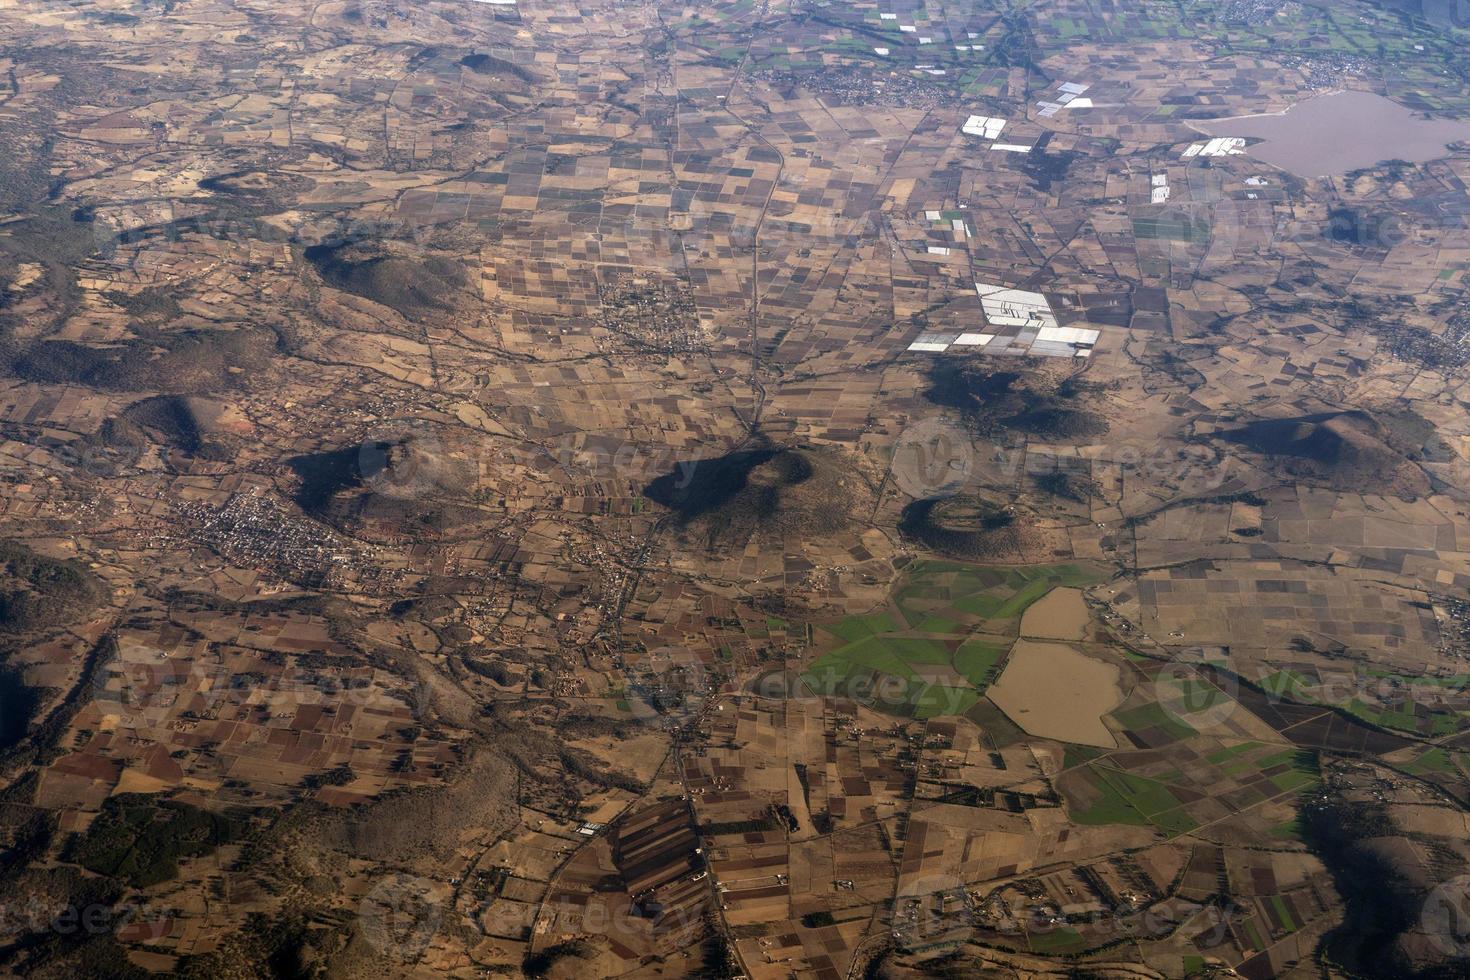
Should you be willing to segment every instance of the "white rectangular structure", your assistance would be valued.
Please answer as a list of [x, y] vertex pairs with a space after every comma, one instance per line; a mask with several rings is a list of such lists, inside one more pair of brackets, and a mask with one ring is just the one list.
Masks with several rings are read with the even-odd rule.
[[1017, 326], [1037, 328], [1056, 327], [1057, 323], [1046, 298], [1040, 293], [1014, 289], [992, 284], [977, 283], [976, 288], [987, 321], [995, 325]]
[[1007, 122], [1004, 118], [971, 115], [961, 129], [963, 133], [989, 140], [997, 139]]
[[996, 150], [1019, 153], [1029, 153], [1034, 148], [1029, 145], [996, 143], [991, 147]]
[[906, 349], [915, 352], [942, 353], [954, 343], [957, 335], [947, 334], [923, 333]]
[[956, 334], [925, 332], [907, 346], [909, 352], [940, 354], [952, 348], [973, 350], [982, 349], [988, 355], [1069, 357], [1089, 357], [1101, 334], [1099, 329], [1083, 326], [1059, 326], [1051, 309], [1049, 301], [1042, 293], [986, 283], [975, 283], [985, 319], [994, 329], [985, 332], [969, 331]]
[[1100, 335], [1100, 330], [1076, 327], [1055, 327], [1042, 327], [1037, 333], [1037, 342], [1052, 342], [1057, 343], [1094, 345]]
[[1170, 193], [1167, 176], [1163, 174], [1156, 174], [1151, 176], [1151, 204], [1158, 204], [1166, 203], [1169, 199]]
[[1064, 108], [1092, 108], [1091, 100], [1083, 100], [1078, 98], [1081, 94], [1089, 89], [1090, 85], [1084, 83], [1066, 82], [1057, 86], [1057, 94], [1037, 103], [1037, 115], [1044, 118], [1050, 118], [1056, 115]]
[[1215, 137], [1203, 144], [1193, 144], [1184, 151], [1182, 155], [1187, 158], [1197, 156], [1213, 157], [1217, 156], [1238, 155], [1245, 153], [1245, 139], [1236, 137]]

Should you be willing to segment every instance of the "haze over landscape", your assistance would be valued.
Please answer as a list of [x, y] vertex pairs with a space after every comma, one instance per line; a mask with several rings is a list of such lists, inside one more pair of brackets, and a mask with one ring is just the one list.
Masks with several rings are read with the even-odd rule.
[[1449, 980], [1470, 970], [1470, 12], [1440, 0], [580, 0], [0, 0], [0, 975], [45, 978], [517, 978]]

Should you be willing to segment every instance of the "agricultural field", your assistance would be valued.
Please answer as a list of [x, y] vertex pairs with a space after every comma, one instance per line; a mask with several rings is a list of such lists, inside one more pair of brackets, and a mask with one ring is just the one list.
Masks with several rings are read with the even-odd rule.
[[1098, 581], [1098, 573], [1073, 565], [1020, 568], [966, 566], [947, 562], [923, 561], [906, 570], [884, 611], [852, 616], [816, 628], [820, 643], [839, 643], [810, 662], [800, 679], [817, 695], [853, 697], [897, 714], [920, 719], [966, 714], [1000, 674], [1001, 666], [1020, 631], [1028, 608], [1060, 587], [1073, 587]]
[[995, 978], [1470, 976], [1461, 909], [1470, 863], [1470, 24], [1455, 4], [1415, 0], [968, 1], [366, 0], [0, 0], [0, 976], [93, 977]]

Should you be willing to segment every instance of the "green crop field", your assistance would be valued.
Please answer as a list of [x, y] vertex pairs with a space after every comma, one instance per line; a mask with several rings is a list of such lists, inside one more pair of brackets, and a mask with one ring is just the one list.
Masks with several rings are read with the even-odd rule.
[[1149, 729], [1160, 729], [1176, 740], [1186, 739], [1196, 734], [1195, 730], [1168, 713], [1159, 702], [1152, 702], [1137, 707], [1112, 713], [1112, 717], [1127, 731], [1141, 731]]
[[824, 695], [850, 695], [899, 715], [921, 719], [969, 712], [999, 673], [1017, 631], [1019, 617], [1029, 605], [1058, 585], [1079, 586], [1096, 582], [1099, 576], [1074, 564], [1021, 567], [975, 566], [945, 561], [917, 561], [895, 585], [890, 607], [818, 626], [817, 635], [833, 645], [808, 665], [802, 679], [813, 692]]

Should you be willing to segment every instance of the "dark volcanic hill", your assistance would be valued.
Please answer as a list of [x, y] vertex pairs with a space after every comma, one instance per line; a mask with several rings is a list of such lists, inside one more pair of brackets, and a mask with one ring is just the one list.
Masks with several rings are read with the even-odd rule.
[[139, 335], [122, 344], [95, 346], [64, 340], [40, 340], [20, 350], [10, 351], [5, 358], [12, 374], [27, 381], [56, 384], [80, 384], [106, 390], [196, 393], [243, 387], [269, 371], [278, 346], [276, 334], [259, 328], [228, 329], [140, 330]]
[[1085, 442], [1108, 431], [1108, 423], [1102, 415], [1092, 410], [1089, 385], [1071, 378], [1053, 385], [1044, 377], [997, 369], [986, 363], [968, 363], [935, 359], [928, 373], [929, 385], [923, 396], [931, 403], [956, 410], [981, 431], [1006, 430], [1054, 442]]
[[915, 500], [905, 507], [899, 525], [900, 533], [937, 553], [957, 558], [980, 561], [1012, 559], [1024, 554], [1034, 543], [1034, 532], [1029, 524], [1011, 508], [969, 493], [950, 497]]
[[0, 541], [0, 634], [25, 632], [36, 629], [53, 628], [73, 621], [102, 600], [102, 585], [92, 573], [74, 561], [53, 559], [37, 553], [19, 542]]
[[1224, 438], [1269, 458], [1292, 477], [1317, 481], [1336, 488], [1419, 494], [1429, 491], [1429, 481], [1422, 471], [1388, 443], [1390, 435], [1373, 416], [1361, 410], [1310, 414], [1292, 418], [1262, 419], [1223, 433]]
[[451, 309], [466, 286], [467, 278], [463, 265], [453, 260], [437, 256], [413, 257], [377, 245], [348, 244], [310, 246], [305, 251], [305, 257], [328, 285], [390, 307], [408, 318], [417, 318], [429, 313]]
[[144, 399], [129, 406], [122, 413], [123, 419], [143, 430], [160, 443], [188, 454], [213, 459], [228, 459], [228, 450], [210, 438], [209, 426], [205, 419], [205, 405], [197, 398], [174, 395], [165, 395]]
[[846, 525], [855, 500], [868, 492], [865, 483], [841, 466], [834, 454], [826, 450], [767, 447], [681, 463], [673, 471], [655, 479], [643, 492], [646, 497], [670, 510], [688, 535], [701, 540], [706, 547], [738, 546], [759, 531], [781, 534], [829, 534]]
[[463, 453], [457, 453], [428, 431], [407, 431], [336, 449], [293, 457], [286, 461], [300, 480], [294, 499], [303, 510], [349, 533], [361, 535], [380, 529], [391, 534], [412, 533], [439, 535], [480, 521], [485, 516], [468, 497], [475, 483], [475, 464]]

